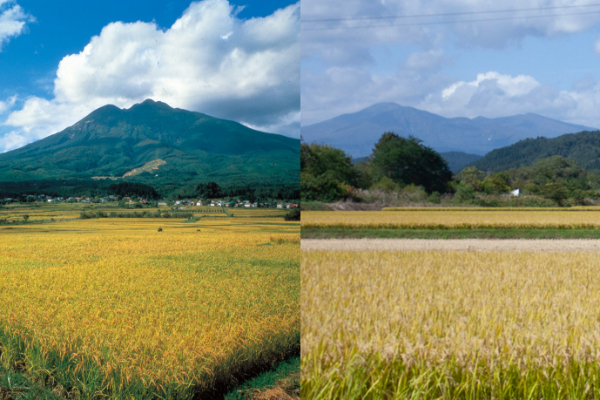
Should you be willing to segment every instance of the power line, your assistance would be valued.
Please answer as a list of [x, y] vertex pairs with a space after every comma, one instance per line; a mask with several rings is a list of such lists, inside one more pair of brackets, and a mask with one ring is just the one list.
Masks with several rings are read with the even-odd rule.
[[339, 18], [319, 19], [302, 19], [301, 22], [337, 22], [361, 20], [371, 20], [392, 19], [415, 18], [440, 17], [449, 16], [470, 15], [514, 12], [527, 11], [550, 10], [589, 7], [599, 7], [600, 3], [593, 3], [595, 4], [563, 6], [542, 7], [515, 9], [497, 10], [461, 12], [430, 14], [397, 15], [393, 16], [380, 16]]
[[479, 22], [496, 21], [511, 20], [535, 18], [542, 18], [557, 17], [579, 15], [599, 14], [600, 10], [596, 11], [590, 11], [574, 13], [570, 13], [546, 15], [517, 16], [496, 18], [476, 19], [462, 20], [419, 22], [398, 24], [378, 25], [345, 26], [341, 26], [317, 28], [308, 28], [302, 29], [303, 32], [308, 31], [317, 31], [343, 29], [361, 29], [389, 27], [415, 26], [424, 25], [432, 25], [451, 24], [464, 23]]

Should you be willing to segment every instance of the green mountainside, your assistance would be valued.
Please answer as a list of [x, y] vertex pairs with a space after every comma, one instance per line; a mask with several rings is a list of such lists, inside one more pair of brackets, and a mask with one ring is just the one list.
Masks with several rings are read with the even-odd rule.
[[449, 167], [452, 172], [456, 173], [463, 169], [466, 166], [483, 157], [482, 156], [463, 152], [443, 152], [439, 154], [447, 161]]
[[51, 179], [110, 179], [116, 181], [135, 181], [155, 185], [181, 185], [192, 182], [213, 181], [226, 186], [237, 185], [282, 183], [298, 183], [300, 172], [300, 141], [286, 136], [261, 132], [246, 127], [236, 122], [219, 119], [200, 113], [172, 108], [164, 103], [147, 100], [128, 109], [120, 109], [112, 105], [101, 107], [67, 129], [21, 148], [0, 155], [0, 182]]
[[552, 156], [560, 155], [565, 158], [573, 160], [586, 171], [600, 171], [600, 131], [584, 131], [579, 133], [563, 135], [552, 139], [541, 137], [534, 139], [526, 139], [509, 146], [497, 149], [488, 153], [482, 158], [470, 164], [480, 170], [493, 172], [533, 165], [538, 160]]

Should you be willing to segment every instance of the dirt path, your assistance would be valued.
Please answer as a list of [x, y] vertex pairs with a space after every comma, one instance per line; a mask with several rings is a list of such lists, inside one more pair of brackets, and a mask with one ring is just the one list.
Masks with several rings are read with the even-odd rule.
[[452, 251], [542, 251], [549, 252], [588, 251], [593, 252], [600, 251], [600, 240], [578, 239], [571, 240], [561, 239], [557, 240], [547, 239], [529, 240], [525, 239], [513, 240], [473, 239], [438, 240], [418, 239], [302, 239], [301, 246], [302, 251], [318, 250], [341, 251], [379, 250], [390, 251], [408, 251], [412, 250], [423, 251], [435, 250]]

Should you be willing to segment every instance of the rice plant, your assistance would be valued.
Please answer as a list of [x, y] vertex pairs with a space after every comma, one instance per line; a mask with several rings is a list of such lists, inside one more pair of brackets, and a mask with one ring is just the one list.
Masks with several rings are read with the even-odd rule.
[[596, 399], [600, 397], [600, 277], [598, 270], [600, 253], [458, 252], [352, 252], [304, 251], [302, 257], [302, 397], [313, 399], [545, 399]]
[[[24, 370], [44, 385], [61, 385], [70, 398], [91, 399], [135, 399], [210, 397], [239, 382], [253, 372], [298, 351], [300, 324], [299, 300], [300, 258], [298, 225], [288, 224], [269, 225], [272, 220], [240, 221], [222, 218], [203, 220], [193, 224], [170, 219], [102, 219], [63, 221], [50, 225], [24, 225], [0, 228], [0, 363], [9, 370]], [[275, 234], [284, 239], [276, 246], [258, 247]]]
[[484, 212], [471, 210], [446, 211], [419, 211], [348, 211], [344, 212], [310, 211], [303, 212], [301, 224], [303, 228], [339, 228], [352, 229], [356, 228], [393, 229], [493, 229], [516, 228], [528, 229], [532, 228], [543, 229], [600, 229], [600, 211], [545, 211], [539, 210], [517, 211], [497, 210]]

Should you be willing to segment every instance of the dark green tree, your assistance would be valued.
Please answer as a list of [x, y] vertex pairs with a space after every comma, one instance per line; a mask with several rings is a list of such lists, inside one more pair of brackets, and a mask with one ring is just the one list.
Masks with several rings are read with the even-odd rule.
[[542, 187], [542, 193], [545, 197], [550, 199], [556, 202], [560, 206], [564, 206], [564, 201], [568, 198], [569, 194], [565, 186], [561, 185], [562, 184], [555, 182], [550, 183], [546, 184]]
[[316, 177], [307, 173], [301, 173], [301, 200], [316, 200], [326, 202], [332, 202], [349, 197], [351, 194], [347, 185], [342, 182], [340, 182], [335, 178], [333, 173], [325, 173]]
[[412, 184], [421, 186], [429, 193], [436, 191], [440, 193], [446, 193], [449, 189], [448, 183], [452, 178], [452, 174], [445, 160], [434, 150], [422, 144], [420, 140], [414, 137], [404, 138], [392, 132], [385, 132], [376, 144], [371, 157], [371, 163], [374, 175], [380, 179], [385, 176], [402, 186]]
[[357, 173], [352, 164], [351, 157], [345, 154], [342, 150], [326, 145], [322, 145], [314, 143], [310, 145], [303, 143], [301, 146], [301, 172], [309, 174], [317, 177], [326, 173], [329, 173], [331, 177], [339, 182], [342, 182], [352, 186], [356, 186]]
[[218, 198], [222, 196], [222, 191], [220, 187], [217, 183], [213, 182], [206, 183], [201, 183], [197, 185], [196, 189], [196, 193], [199, 197], [203, 198], [210, 199]]
[[311, 144], [301, 143], [301, 199], [306, 200], [316, 200], [330, 202], [349, 197], [352, 193], [352, 189], [356, 184], [357, 173], [351, 162], [351, 158], [341, 150], [327, 145]]

